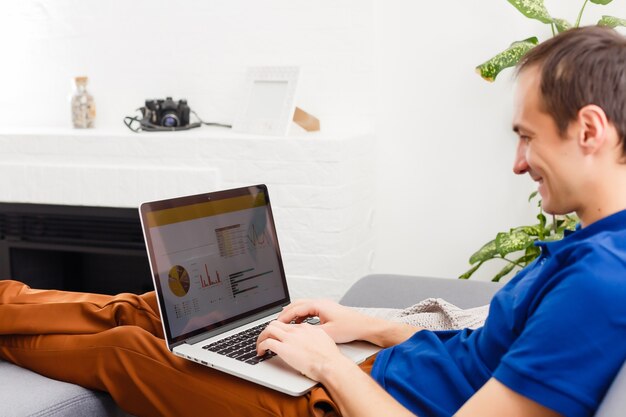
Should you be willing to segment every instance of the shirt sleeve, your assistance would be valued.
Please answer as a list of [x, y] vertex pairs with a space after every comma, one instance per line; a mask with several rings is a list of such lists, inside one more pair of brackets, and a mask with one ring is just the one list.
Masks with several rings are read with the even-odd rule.
[[626, 293], [623, 279], [616, 280], [614, 276], [607, 276], [592, 267], [596, 262], [573, 262], [555, 275], [552, 287], [537, 295], [517, 338], [496, 369], [493, 376], [499, 381], [516, 392], [564, 415], [576, 417], [593, 415], [626, 356], [626, 346], [624, 334], [626, 334]]

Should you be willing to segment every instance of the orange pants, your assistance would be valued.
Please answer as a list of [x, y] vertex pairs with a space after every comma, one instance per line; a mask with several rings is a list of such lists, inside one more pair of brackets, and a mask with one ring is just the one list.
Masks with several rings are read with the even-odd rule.
[[[137, 416], [186, 416], [195, 414], [207, 416], [319, 416], [339, 414], [336, 407], [323, 387], [317, 387], [306, 396], [292, 397], [177, 357], [166, 349], [154, 291], [142, 295], [120, 294], [115, 296], [32, 289], [18, 281], [0, 281], [0, 357], [48, 377], [81, 385], [89, 388], [108, 392], [123, 410]], [[370, 371], [372, 360], [363, 365], [364, 371]]]

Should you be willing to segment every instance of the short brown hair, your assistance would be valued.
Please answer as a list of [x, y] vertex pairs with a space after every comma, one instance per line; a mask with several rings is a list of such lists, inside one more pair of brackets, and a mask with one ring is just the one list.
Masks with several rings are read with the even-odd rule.
[[544, 110], [555, 120], [559, 132], [563, 136], [568, 126], [577, 116], [578, 111], [586, 105], [595, 104], [603, 109], [609, 121], [616, 127], [622, 147], [622, 154], [626, 157], [626, 38], [616, 31], [606, 27], [589, 26], [566, 31], [538, 45], [523, 56], [517, 66], [517, 74], [529, 67], [538, 66], [541, 73], [540, 87]]

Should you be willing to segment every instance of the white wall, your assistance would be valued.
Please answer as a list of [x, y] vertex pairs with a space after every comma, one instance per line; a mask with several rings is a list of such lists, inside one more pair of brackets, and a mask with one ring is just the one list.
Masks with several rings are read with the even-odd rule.
[[[69, 125], [69, 96], [72, 76], [86, 74], [97, 103], [99, 129], [122, 129], [121, 119], [142, 104], [145, 98], [169, 96], [186, 97], [194, 109], [207, 120], [231, 122], [240, 104], [246, 65], [301, 65], [302, 71], [298, 104], [319, 117], [326, 132], [374, 131], [378, 137], [378, 182], [371, 188], [377, 199], [377, 254], [373, 264], [374, 271], [453, 277], [465, 270], [468, 255], [498, 231], [533, 219], [533, 211], [525, 200], [533, 187], [527, 179], [514, 177], [510, 168], [516, 138], [510, 132], [510, 71], [493, 84], [487, 84], [474, 73], [474, 67], [512, 42], [536, 34], [545, 39], [550, 33], [542, 24], [523, 18], [506, 0], [457, 0], [426, 2], [415, 0], [184, 0], [172, 3], [164, 0], [107, 1], [85, 0], [3, 0], [0, 27], [3, 54], [0, 69], [0, 126], [56, 127]], [[595, 22], [601, 14], [626, 15], [624, 0], [617, 0], [605, 7], [589, 4], [584, 22]], [[547, 0], [548, 9], [573, 21], [579, 7], [554, 0]]]
[[[474, 67], [509, 46], [511, 42], [537, 35], [542, 41], [552, 35], [548, 26], [525, 18], [505, 0], [468, 1], [464, 0], [425, 2], [410, 0], [375, 0], [378, 74], [379, 86], [375, 111], [379, 138], [378, 226], [379, 234], [375, 267], [377, 271], [449, 277], [457, 276], [470, 267], [467, 261], [470, 255], [499, 231], [535, 221], [536, 209], [526, 201], [534, 186], [529, 179], [517, 177], [511, 172], [515, 140], [510, 126], [512, 82], [510, 70], [504, 71], [492, 85], [474, 73]], [[596, 23], [602, 14], [626, 16], [624, 0], [618, 0], [607, 6], [588, 4], [582, 22], [587, 24]], [[574, 22], [582, 2], [546, 0], [546, 6], [551, 14]], [[483, 278], [489, 278], [504, 265], [495, 261], [476, 274]]]
[[164, 0], [54, 0], [1, 0], [0, 33], [2, 41], [0, 116], [2, 125], [69, 126], [68, 100], [74, 75], [87, 74], [90, 78], [89, 89], [96, 98], [98, 127], [122, 127], [121, 120], [142, 105], [146, 98], [161, 98], [167, 95], [187, 98], [192, 108], [205, 119], [231, 122], [241, 103], [246, 66], [259, 65], [298, 65], [302, 67], [298, 104], [321, 118], [326, 129], [335, 130], [370, 120], [369, 105], [372, 100], [373, 42], [371, 2], [358, 0], [328, 0], [316, 1], [294, 0], [183, 0], [175, 2]]

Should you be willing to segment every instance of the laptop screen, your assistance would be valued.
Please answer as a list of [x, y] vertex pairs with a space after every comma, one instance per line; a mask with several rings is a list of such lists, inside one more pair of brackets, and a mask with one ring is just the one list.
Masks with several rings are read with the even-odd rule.
[[289, 297], [267, 190], [264, 185], [249, 187], [141, 204], [140, 211], [152, 271], [168, 342], [175, 343], [267, 309], [288, 303]]

